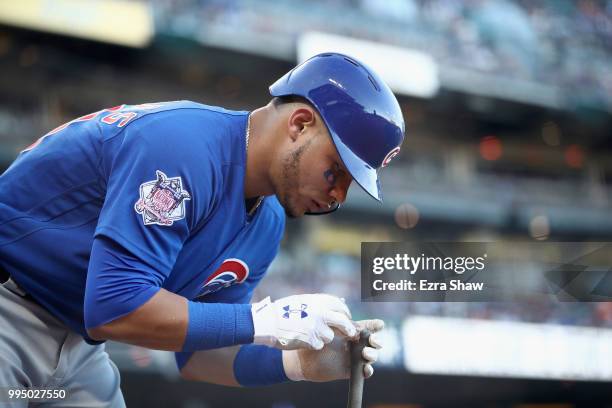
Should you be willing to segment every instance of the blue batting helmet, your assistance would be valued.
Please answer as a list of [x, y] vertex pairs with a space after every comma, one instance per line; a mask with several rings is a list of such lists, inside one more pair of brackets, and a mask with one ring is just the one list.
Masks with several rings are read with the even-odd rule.
[[385, 167], [398, 152], [404, 137], [404, 121], [398, 102], [390, 89], [376, 73], [354, 58], [338, 53], [325, 53], [314, 56], [294, 68], [269, 87], [271, 95], [278, 97], [294, 95], [306, 98], [317, 109], [326, 125], [344, 164], [358, 184], [375, 199], [382, 201], [382, 194], [377, 172], [379, 168]]

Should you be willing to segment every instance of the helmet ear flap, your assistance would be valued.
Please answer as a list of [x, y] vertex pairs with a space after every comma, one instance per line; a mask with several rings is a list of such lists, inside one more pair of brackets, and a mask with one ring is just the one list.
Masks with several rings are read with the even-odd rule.
[[332, 138], [341, 159], [355, 181], [375, 199], [381, 200], [380, 184], [376, 170], [385, 166], [399, 153], [399, 149], [404, 137], [404, 122], [402, 112], [396, 99], [391, 90], [377, 74], [355, 58], [337, 53], [324, 53], [312, 57], [294, 68], [270, 86], [270, 94], [277, 97], [299, 97], [305, 99], [314, 106], [322, 118]]

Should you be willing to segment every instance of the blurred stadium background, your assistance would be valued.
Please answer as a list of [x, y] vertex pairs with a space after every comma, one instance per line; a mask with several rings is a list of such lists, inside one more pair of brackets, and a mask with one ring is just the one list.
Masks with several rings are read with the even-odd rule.
[[[146, 2], [111, 0], [0, 0], [0, 165], [4, 169], [23, 148], [50, 129], [79, 116], [118, 104], [186, 99], [238, 109], [252, 109], [268, 102], [267, 85], [309, 55], [321, 50], [349, 51], [381, 71], [396, 92], [406, 118], [407, 138], [400, 155], [382, 174], [386, 200], [379, 206], [354, 187], [344, 208], [332, 217], [289, 221], [281, 252], [255, 296], [325, 291], [347, 298], [356, 318], [381, 317], [387, 321], [386, 346], [375, 376], [365, 384], [366, 407], [612, 407], [612, 302], [564, 303], [529, 297], [513, 303], [360, 303], [360, 241], [438, 240], [515, 242], [520, 241], [609, 241], [612, 237], [612, 1], [574, 0], [175, 0]], [[179, 380], [172, 354], [112, 343], [107, 348], [122, 371], [123, 388], [128, 406], [224, 407], [228, 406], [295, 407], [336, 407], [346, 405], [347, 382], [323, 384], [289, 384], [253, 390], [233, 389]]]

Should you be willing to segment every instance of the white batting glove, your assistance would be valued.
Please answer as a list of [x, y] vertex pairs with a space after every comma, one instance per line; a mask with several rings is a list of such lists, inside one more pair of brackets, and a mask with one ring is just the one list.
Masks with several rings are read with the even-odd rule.
[[[295, 382], [303, 380], [317, 382], [324, 382], [350, 378], [350, 355], [348, 339], [337, 336], [333, 341], [320, 350], [289, 350], [283, 351], [283, 364], [287, 377]], [[384, 329], [384, 321], [377, 319], [354, 322], [360, 331], [366, 328], [370, 331], [369, 346], [363, 347], [362, 356], [366, 363], [364, 367], [364, 377], [369, 379], [373, 374], [374, 370], [372, 365], [377, 361], [379, 350], [383, 347], [380, 338], [376, 333]]]
[[306, 294], [289, 296], [272, 302], [269, 297], [251, 306], [254, 328], [254, 343], [289, 350], [304, 348], [319, 350], [334, 339], [333, 327], [345, 336], [353, 337], [358, 332], [352, 321], [350, 312], [343, 300], [334, 296], [325, 294]]

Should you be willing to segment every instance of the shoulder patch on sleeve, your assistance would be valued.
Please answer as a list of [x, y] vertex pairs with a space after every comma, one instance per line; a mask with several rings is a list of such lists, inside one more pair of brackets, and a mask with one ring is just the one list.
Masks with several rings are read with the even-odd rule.
[[139, 190], [140, 199], [135, 203], [134, 209], [137, 213], [142, 215], [143, 223], [146, 225], [155, 224], [163, 226], [170, 226], [175, 221], [185, 218], [185, 201], [191, 199], [190, 195], [183, 187], [181, 177], [169, 177], [160, 170], [156, 170], [156, 179], [141, 184]]

